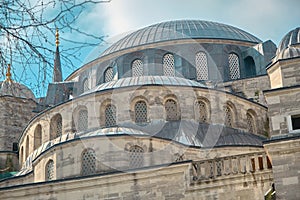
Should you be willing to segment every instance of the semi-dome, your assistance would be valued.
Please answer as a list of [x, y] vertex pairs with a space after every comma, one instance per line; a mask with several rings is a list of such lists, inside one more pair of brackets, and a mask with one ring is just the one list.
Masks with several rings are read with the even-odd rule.
[[101, 54], [106, 55], [111, 53], [125, 49], [142, 45], [160, 42], [171, 40], [186, 39], [216, 39], [235, 40], [248, 42], [255, 43], [259, 43], [262, 41], [251, 34], [244, 31], [238, 28], [232, 26], [214, 22], [199, 20], [178, 20], [172, 21], [164, 22], [152, 25], [141, 29], [129, 34], [115, 43]]

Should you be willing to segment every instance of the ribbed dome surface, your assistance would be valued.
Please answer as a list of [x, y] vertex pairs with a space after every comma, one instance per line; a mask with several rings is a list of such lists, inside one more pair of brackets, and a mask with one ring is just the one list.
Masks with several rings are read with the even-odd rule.
[[258, 38], [242, 30], [232, 26], [219, 23], [199, 20], [178, 20], [174, 21], [163, 22], [156, 24], [143, 28], [128, 35], [123, 38], [114, 44], [102, 53], [102, 55], [105, 55], [121, 50], [137, 46], [159, 42], [171, 40], [186, 39], [223, 39], [243, 41], [257, 43], [262, 42]]
[[23, 98], [35, 100], [35, 97], [32, 91], [24, 85], [21, 84], [16, 82], [10, 81], [3, 81], [0, 85], [0, 95], [3, 96], [11, 96], [21, 98]]
[[300, 44], [300, 27], [299, 27], [295, 29], [286, 34], [281, 41], [277, 50], [277, 54], [284, 50], [290, 46], [291, 46], [295, 45]]

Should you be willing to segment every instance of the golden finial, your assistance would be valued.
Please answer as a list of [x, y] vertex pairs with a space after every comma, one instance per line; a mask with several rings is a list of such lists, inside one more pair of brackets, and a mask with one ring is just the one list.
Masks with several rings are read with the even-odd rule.
[[11, 71], [10, 73], [11, 69], [11, 65], [9, 63], [8, 66], [6, 76], [6, 81], [11, 82], [12, 81], [11, 76]]
[[56, 39], [56, 45], [58, 48], [59, 44], [59, 32], [57, 27], [56, 30], [56, 35], [55, 33]]

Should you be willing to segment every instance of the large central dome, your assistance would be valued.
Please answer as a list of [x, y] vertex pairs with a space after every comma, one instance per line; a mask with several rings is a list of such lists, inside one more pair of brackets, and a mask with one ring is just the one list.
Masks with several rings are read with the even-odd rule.
[[121, 39], [106, 50], [102, 55], [105, 55], [121, 50], [137, 46], [159, 42], [171, 40], [186, 39], [218, 39], [235, 40], [255, 43], [259, 43], [262, 41], [250, 34], [242, 30], [232, 26], [219, 23], [199, 20], [178, 20], [174, 21], [163, 22], [156, 24], [143, 28], [128, 35]]

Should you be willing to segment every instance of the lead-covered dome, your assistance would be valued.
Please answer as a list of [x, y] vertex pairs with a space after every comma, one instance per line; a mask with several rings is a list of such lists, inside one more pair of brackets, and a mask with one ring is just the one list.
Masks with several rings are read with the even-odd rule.
[[101, 55], [106, 55], [111, 53], [125, 49], [142, 45], [160, 42], [171, 40], [186, 39], [216, 39], [235, 40], [248, 42], [255, 43], [261, 43], [261, 40], [251, 34], [244, 31], [238, 28], [232, 26], [214, 22], [199, 20], [178, 20], [174, 21], [163, 22], [156, 24], [143, 28], [128, 35], [121, 39], [106, 50]]
[[278, 47], [277, 52], [278, 53], [289, 47], [294, 46], [300, 45], [300, 27], [297, 28], [293, 30], [292, 30], [284, 36], [280, 43]]
[[0, 96], [11, 96], [21, 98], [23, 98], [35, 100], [35, 97], [32, 91], [24, 85], [21, 84], [16, 82], [6, 80], [1, 83], [0, 84]]
[[285, 59], [299, 57], [300, 55], [300, 27], [296, 28], [297, 29], [292, 30], [284, 36], [279, 45], [277, 50], [275, 59], [273, 60], [276, 61], [281, 59]]

